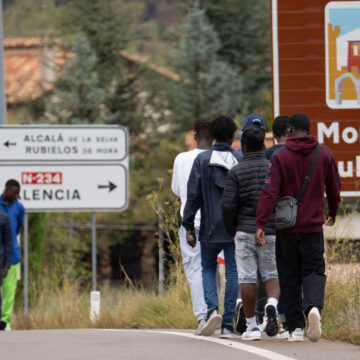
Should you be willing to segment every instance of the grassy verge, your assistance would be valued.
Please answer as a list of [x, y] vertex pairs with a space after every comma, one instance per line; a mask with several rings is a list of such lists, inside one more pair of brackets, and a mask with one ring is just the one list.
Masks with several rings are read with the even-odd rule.
[[83, 290], [79, 290], [79, 286], [75, 282], [65, 281], [61, 287], [45, 289], [40, 293], [36, 301], [32, 300], [33, 304], [30, 308], [29, 315], [26, 319], [22, 311], [15, 313], [12, 320], [12, 328], [17, 329], [100, 328], [192, 328], [196, 326], [197, 322], [192, 313], [191, 300], [189, 289], [181, 273], [176, 284], [169, 287], [163, 297], [159, 297], [156, 293], [143, 290], [137, 290], [132, 287], [126, 287], [116, 288], [107, 286], [101, 287], [101, 310], [100, 319], [94, 323], [89, 320], [90, 292]]
[[330, 265], [328, 271], [328, 278], [326, 290], [326, 298], [323, 313], [323, 334], [327, 339], [344, 341], [360, 345], [360, 265], [346, 264], [348, 265]]
[[[26, 320], [21, 312], [15, 313], [12, 324], [13, 329], [46, 329], [71, 328], [196, 328], [196, 320], [192, 313], [190, 292], [183, 274], [180, 270], [177, 275], [177, 281], [168, 287], [164, 297], [160, 297], [154, 293], [127, 287], [120, 288], [102, 287], [101, 318], [94, 324], [89, 319], [89, 292], [80, 291], [76, 283], [65, 281], [62, 286], [57, 289], [52, 288], [41, 292], [37, 300], [30, 309], [30, 315]], [[340, 340], [360, 345], [360, 267], [353, 265], [331, 265], [328, 274], [325, 306], [323, 312], [323, 334], [325, 338], [332, 340]]]

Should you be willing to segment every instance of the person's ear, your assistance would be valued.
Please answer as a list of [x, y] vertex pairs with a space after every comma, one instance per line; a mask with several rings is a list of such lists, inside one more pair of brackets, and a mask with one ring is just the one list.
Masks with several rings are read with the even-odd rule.
[[287, 137], [290, 137], [292, 133], [293, 129], [292, 125], [289, 125], [287, 129]]

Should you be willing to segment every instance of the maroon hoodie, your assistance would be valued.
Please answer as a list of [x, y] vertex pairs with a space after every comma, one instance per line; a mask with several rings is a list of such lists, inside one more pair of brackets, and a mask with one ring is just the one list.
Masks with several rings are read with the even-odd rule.
[[[307, 136], [303, 137], [294, 137], [288, 138], [286, 145], [275, 152], [270, 161], [268, 172], [258, 205], [256, 218], [257, 228], [264, 229], [265, 225], [273, 213], [277, 199], [286, 195], [290, 195], [297, 198], [302, 185], [310, 167], [314, 154], [314, 150], [318, 142], [316, 137], [312, 136]], [[325, 146], [321, 146], [318, 160], [309, 184], [306, 190], [298, 209], [296, 225], [290, 229], [282, 230], [287, 232], [296, 233], [321, 232], [325, 221], [324, 210], [324, 193], [326, 192], [329, 210], [328, 216], [335, 217], [340, 203], [340, 187], [341, 185], [334, 159], [329, 149]]]

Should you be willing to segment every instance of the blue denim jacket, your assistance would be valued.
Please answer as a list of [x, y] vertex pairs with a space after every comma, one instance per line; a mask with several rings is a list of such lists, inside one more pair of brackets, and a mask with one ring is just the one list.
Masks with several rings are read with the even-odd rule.
[[225, 229], [222, 218], [221, 200], [226, 178], [228, 171], [242, 159], [242, 155], [238, 152], [234, 150], [226, 143], [215, 143], [210, 149], [199, 154], [195, 160], [189, 178], [187, 190], [187, 202], [184, 211], [183, 221], [182, 224], [187, 231], [194, 230], [194, 220], [196, 212], [201, 208], [201, 221], [199, 237], [199, 242], [212, 243], [229, 243], [233, 242], [233, 238], [229, 236]]

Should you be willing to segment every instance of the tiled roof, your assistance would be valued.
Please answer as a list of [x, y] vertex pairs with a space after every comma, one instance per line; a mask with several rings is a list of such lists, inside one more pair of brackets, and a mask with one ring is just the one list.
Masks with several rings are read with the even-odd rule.
[[42, 38], [38, 37], [6, 37], [8, 38], [4, 38], [4, 47], [5, 49], [18, 48], [38, 48], [44, 45], [44, 41]]
[[41, 94], [41, 68], [39, 56], [36, 54], [18, 54], [5, 54], [4, 59], [6, 91], [7, 103], [17, 103], [36, 98]]
[[[49, 83], [44, 77], [44, 66], [42, 56], [45, 45], [48, 44], [47, 49], [55, 49], [54, 42], [50, 43], [45, 38], [35, 37], [13, 37], [4, 39], [4, 46], [5, 50], [4, 61], [6, 89], [6, 95], [8, 104], [20, 103], [37, 98], [41, 93], [44, 87], [49, 88]], [[133, 63], [143, 64], [148, 68], [160, 75], [168, 78], [174, 81], [180, 81], [179, 75], [163, 67], [157, 66], [148, 62], [146, 56], [128, 53], [127, 51], [121, 51], [121, 56], [125, 59]], [[56, 52], [58, 56], [55, 56], [53, 61], [58, 65], [63, 65], [65, 57], [57, 47]]]

